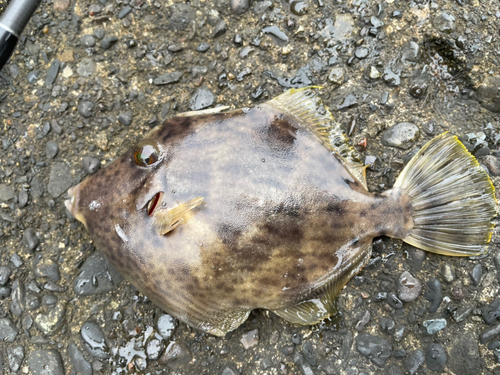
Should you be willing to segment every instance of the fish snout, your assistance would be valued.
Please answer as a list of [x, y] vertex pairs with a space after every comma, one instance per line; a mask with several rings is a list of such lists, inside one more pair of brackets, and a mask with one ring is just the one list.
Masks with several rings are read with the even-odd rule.
[[72, 187], [67, 191], [68, 195], [68, 199], [64, 200], [65, 205], [68, 210], [74, 217], [85, 225], [86, 225], [84, 218], [81, 212], [78, 208], [78, 204], [80, 192], [80, 185], [77, 185]]

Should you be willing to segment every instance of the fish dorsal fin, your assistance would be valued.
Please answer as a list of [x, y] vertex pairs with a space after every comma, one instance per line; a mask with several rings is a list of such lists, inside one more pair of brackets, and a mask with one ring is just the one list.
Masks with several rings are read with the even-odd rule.
[[342, 131], [339, 124], [335, 122], [333, 116], [316, 91], [322, 87], [306, 87], [298, 89], [291, 89], [271, 100], [268, 103], [277, 108], [292, 115], [300, 121], [300, 123], [312, 131], [319, 139], [326, 148], [340, 156], [344, 160], [344, 165], [359, 182], [366, 188], [367, 186], [364, 171], [364, 166], [361, 162], [357, 153], [349, 144], [347, 138]]
[[335, 301], [338, 295], [344, 286], [366, 263], [370, 259], [372, 250], [371, 240], [363, 246], [359, 247], [356, 252], [357, 256], [352, 257], [349, 261], [345, 262], [337, 273], [331, 276], [331, 280], [322, 287], [314, 291], [310, 299], [295, 305], [283, 307], [272, 311], [284, 319], [292, 323], [306, 325], [315, 324], [331, 316], [337, 312]]
[[160, 235], [164, 235], [176, 228], [180, 224], [187, 219], [188, 214], [195, 208], [203, 203], [203, 198], [199, 197], [200, 198], [195, 198], [187, 202], [181, 204], [175, 207], [168, 209], [159, 208], [153, 213], [154, 219], [154, 224], [158, 231]]

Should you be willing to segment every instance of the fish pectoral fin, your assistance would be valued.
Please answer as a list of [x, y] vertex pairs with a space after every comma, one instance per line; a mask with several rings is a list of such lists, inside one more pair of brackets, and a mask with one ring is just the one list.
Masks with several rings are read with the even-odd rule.
[[331, 316], [337, 312], [337, 297], [347, 282], [367, 263], [371, 256], [372, 248], [371, 241], [354, 250], [356, 255], [352, 257], [339, 267], [339, 271], [332, 276], [329, 282], [311, 293], [310, 299], [295, 305], [287, 306], [278, 309], [272, 310], [275, 314], [292, 323], [306, 325], [315, 324]]
[[160, 235], [164, 235], [173, 230], [183, 222], [187, 219], [192, 210], [202, 204], [204, 200], [202, 197], [198, 197], [172, 208], [168, 209], [159, 209], [154, 212], [154, 223]]

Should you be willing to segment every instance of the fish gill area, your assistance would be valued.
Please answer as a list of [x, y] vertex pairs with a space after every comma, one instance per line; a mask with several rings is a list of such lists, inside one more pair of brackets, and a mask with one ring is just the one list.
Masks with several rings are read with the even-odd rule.
[[[366, 164], [369, 190], [379, 193], [391, 187], [405, 164], [428, 140], [449, 130], [476, 156], [499, 189], [500, 163], [500, 13], [498, 1], [460, 0], [189, 0], [44, 0], [22, 36], [15, 54], [0, 74], [0, 370], [6, 374], [216, 374], [337, 375], [386, 374], [500, 374], [500, 238], [495, 233], [489, 254], [474, 258], [453, 258], [427, 253], [394, 239], [376, 238], [370, 263], [346, 285], [337, 302], [339, 313], [316, 326], [296, 326], [265, 310], [255, 310], [241, 327], [221, 338], [195, 331], [159, 309], [120, 276], [94, 246], [88, 232], [64, 208], [67, 189], [108, 164], [166, 118], [182, 112], [224, 105], [234, 108], [255, 106], [291, 88], [322, 86], [321, 96]], [[7, 3], [0, 0], [0, 13]]]

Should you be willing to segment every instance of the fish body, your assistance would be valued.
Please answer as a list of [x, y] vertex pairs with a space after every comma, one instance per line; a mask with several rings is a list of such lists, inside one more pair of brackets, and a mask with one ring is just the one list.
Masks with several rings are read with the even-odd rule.
[[[97, 246], [123, 275], [158, 306], [190, 325], [213, 334], [222, 335], [240, 325], [254, 308], [266, 308], [295, 323], [311, 324], [334, 313], [333, 301], [343, 286], [370, 259], [372, 238], [383, 235], [406, 240], [415, 229], [415, 212], [408, 189], [400, 186], [378, 196], [367, 191], [363, 179], [346, 159], [330, 147], [315, 122], [286, 109], [292, 102], [285, 100], [285, 109], [280, 101], [272, 101], [252, 108], [225, 112], [174, 117], [153, 131], [110, 165], [71, 190], [67, 206], [88, 229]], [[307, 115], [317, 110], [310, 98], [305, 103]], [[297, 92], [302, 100], [305, 93]]]

